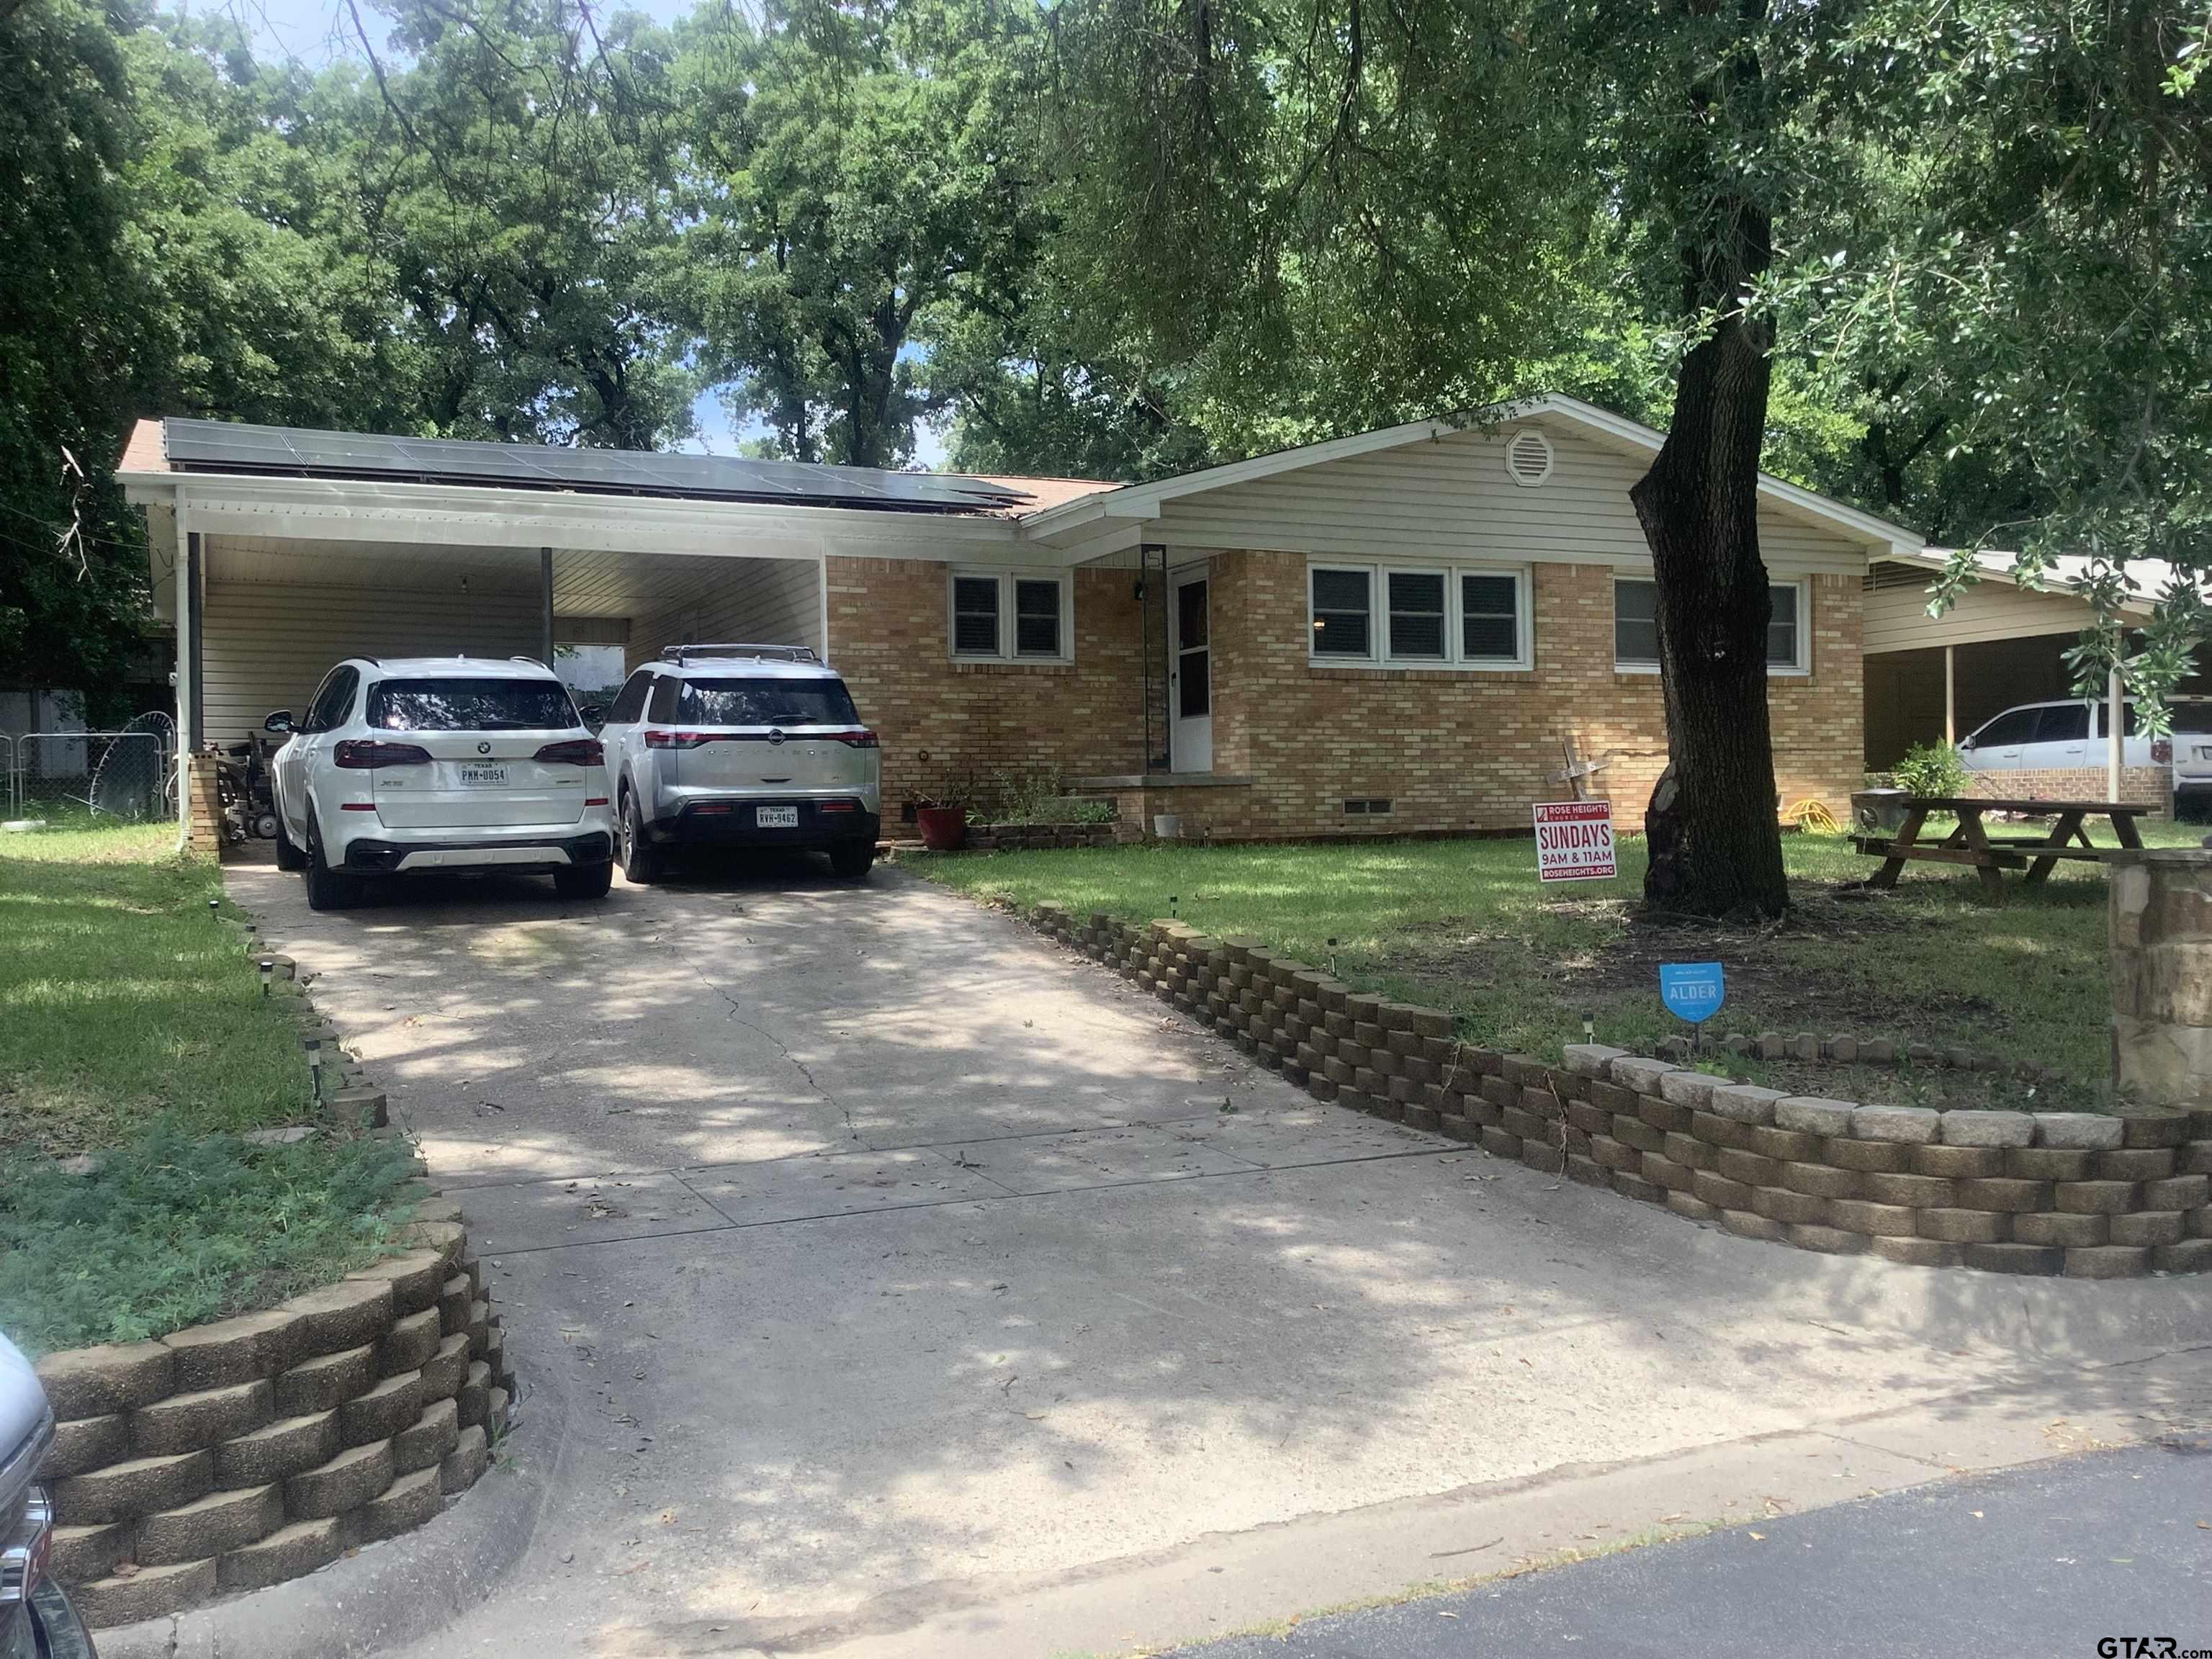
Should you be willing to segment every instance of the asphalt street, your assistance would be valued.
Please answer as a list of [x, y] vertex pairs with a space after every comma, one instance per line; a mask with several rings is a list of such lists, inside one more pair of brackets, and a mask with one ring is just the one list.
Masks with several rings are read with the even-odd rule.
[[1305, 1621], [1283, 1635], [1247, 1637], [1178, 1650], [1176, 1659], [1468, 1659], [1471, 1655], [1697, 1656], [1701, 1659], [1882, 1655], [1893, 1659], [2100, 1656], [2139, 1659], [2212, 1650], [2212, 1438], [2185, 1437], [1924, 1486], [1530, 1573], [1452, 1595]]

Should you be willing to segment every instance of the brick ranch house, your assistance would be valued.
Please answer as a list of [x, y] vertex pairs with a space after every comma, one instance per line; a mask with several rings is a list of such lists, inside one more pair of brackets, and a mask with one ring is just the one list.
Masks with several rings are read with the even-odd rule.
[[[1532, 800], [1563, 798], [1565, 755], [1604, 763], [1592, 780], [1632, 828], [1665, 758], [1647, 550], [1627, 496], [1662, 434], [1578, 400], [1553, 395], [1496, 410], [1465, 428], [1429, 421], [1289, 450], [1148, 484], [902, 474], [698, 457], [391, 439], [177, 421], [139, 423], [120, 470], [131, 499], [147, 509], [156, 601], [177, 629], [180, 726], [190, 742], [237, 742], [272, 708], [301, 709], [325, 667], [345, 654], [551, 654], [559, 644], [621, 644], [633, 668], [672, 642], [743, 640], [811, 646], [840, 670], [884, 746], [886, 815], [1013, 771], [1051, 769], [1085, 793], [1113, 793], [1126, 820], [1176, 811], [1188, 835], [1274, 837], [1522, 829]], [[1770, 686], [1780, 793], [1843, 807], [1863, 768], [1863, 590], [1872, 562], [1923, 546], [1912, 532], [1771, 477], [1760, 489], [1761, 541], [1775, 586]]]

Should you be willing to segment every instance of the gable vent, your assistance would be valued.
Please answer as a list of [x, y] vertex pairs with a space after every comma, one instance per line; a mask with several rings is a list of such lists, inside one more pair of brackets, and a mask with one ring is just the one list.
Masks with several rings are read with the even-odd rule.
[[1535, 487], [1546, 482], [1553, 470], [1554, 453], [1552, 443], [1543, 433], [1534, 428], [1523, 428], [1511, 436], [1505, 451], [1505, 470], [1515, 483], [1525, 487]]

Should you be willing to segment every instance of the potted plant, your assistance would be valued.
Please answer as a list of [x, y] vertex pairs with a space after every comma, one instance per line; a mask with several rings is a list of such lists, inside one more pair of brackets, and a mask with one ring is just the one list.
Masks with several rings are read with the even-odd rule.
[[917, 798], [916, 826], [926, 849], [944, 852], [959, 850], [966, 842], [967, 802], [973, 790], [955, 783], [926, 793]]

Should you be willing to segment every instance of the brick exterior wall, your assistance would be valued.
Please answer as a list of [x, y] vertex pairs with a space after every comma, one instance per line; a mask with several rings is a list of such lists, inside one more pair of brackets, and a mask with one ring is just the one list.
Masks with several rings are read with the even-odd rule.
[[843, 676], [860, 715], [882, 738], [884, 818], [895, 824], [905, 801], [969, 781], [987, 785], [996, 771], [1049, 768], [1069, 775], [1138, 772], [1143, 769], [1143, 676], [1139, 602], [1134, 598], [1135, 572], [1121, 568], [1073, 571], [1074, 661], [1066, 665], [954, 662], [949, 656], [947, 566], [939, 562], [830, 556], [826, 562], [830, 661]]
[[[1215, 556], [1212, 624], [1215, 659], [1214, 769], [1255, 778], [1251, 821], [1258, 832], [1281, 836], [1527, 829], [1530, 801], [1570, 797], [1549, 775], [1565, 765], [1559, 739], [1571, 736], [1583, 760], [1613, 757], [1591, 787], [1615, 800], [1617, 823], [1634, 829], [1667, 758], [1658, 677], [1613, 671], [1612, 571], [1601, 566], [1534, 565], [1534, 670], [1528, 673], [1314, 667], [1308, 663], [1304, 556], [1249, 550]], [[1813, 579], [1812, 674], [1770, 681], [1778, 781], [1784, 803], [1818, 795], [1842, 815], [1860, 779], [1863, 707], [1858, 578], [1822, 574]], [[1369, 819], [1343, 815], [1345, 797], [1390, 797], [1393, 812]]]
[[[1145, 804], [1148, 810], [1185, 811], [1185, 834], [1263, 838], [1526, 830], [1529, 803], [1571, 794], [1549, 775], [1563, 767], [1563, 735], [1583, 759], [1613, 757], [1592, 787], [1615, 799], [1620, 827], [1634, 830], [1667, 756], [1658, 677], [1613, 671], [1611, 570], [1596, 565], [1534, 566], [1535, 671], [1527, 673], [1312, 667], [1307, 659], [1306, 560], [1302, 554], [1237, 550], [1212, 557], [1213, 771], [1252, 778], [1249, 790], [1212, 789], [1200, 799]], [[946, 567], [927, 561], [829, 559], [830, 659], [845, 676], [862, 716], [883, 735], [886, 817], [917, 792], [1007, 769], [1048, 766], [1069, 775], [1134, 774], [1144, 769], [1142, 618], [1130, 569], [1075, 571], [1075, 662], [1066, 665], [952, 663], [947, 656]], [[1817, 796], [1844, 817], [1860, 778], [1863, 708], [1859, 578], [1822, 574], [1812, 579], [1812, 674], [1771, 681], [1778, 781], [1784, 803]], [[1390, 799], [1389, 815], [1346, 817], [1345, 797]]]
[[[1972, 773], [1966, 793], [1983, 799], [2030, 799], [2042, 800], [2104, 801], [2110, 796], [2108, 769], [2102, 766], [2076, 769], [2041, 769]], [[2172, 773], [2171, 766], [2126, 767], [2122, 769], [2119, 803], [2148, 805], [2170, 816], [2172, 809]]]

